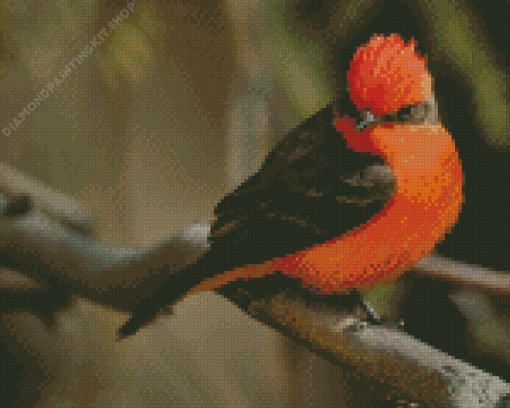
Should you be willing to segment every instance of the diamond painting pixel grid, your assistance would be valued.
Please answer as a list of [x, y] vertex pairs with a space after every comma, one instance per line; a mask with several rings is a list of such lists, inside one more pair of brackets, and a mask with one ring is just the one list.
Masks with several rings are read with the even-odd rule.
[[[295, 288], [311, 306], [332, 301], [332, 286], [337, 277], [310, 274], [311, 264], [317, 273], [344, 248], [326, 255], [323, 244], [348, 231], [354, 249], [348, 261], [364, 273], [349, 277], [363, 281], [370, 267], [380, 273], [365, 299], [390, 321], [404, 319], [404, 330], [425, 343], [508, 381], [508, 294], [407, 273], [394, 282], [384, 278], [394, 269], [404, 273], [412, 251], [430, 252], [426, 242], [436, 234], [440, 253], [459, 261], [503, 271], [508, 270], [508, 161], [507, 43], [494, 9], [504, 9], [504, 2], [494, 2], [493, 9], [482, 4], [447, 1], [392, 2], [181, 0], [137, 2], [103, 1], [80, 2], [5, 1], [0, 5], [2, 25], [0, 143], [2, 215], [0, 354], [2, 362], [1, 407], [412, 407], [417, 401], [406, 400], [347, 365], [340, 367], [249, 316], [226, 298], [206, 289], [172, 303], [188, 290], [189, 277], [174, 286], [167, 276], [189, 266], [198, 280], [243, 266], [260, 264], [319, 244], [298, 274], [270, 265], [294, 278], [274, 276], [230, 285], [276, 295], [280, 288]], [[414, 75], [409, 82], [381, 82], [388, 92], [376, 100], [361, 87], [353, 98], [355, 79], [374, 83], [366, 74], [347, 80], [351, 59], [372, 39], [399, 32], [407, 45], [414, 43], [430, 74], [434, 99], [416, 97]], [[163, 293], [161, 307], [174, 303], [132, 336], [117, 342], [117, 333], [141, 298], [157, 299], [150, 294], [166, 281], [173, 289]], [[388, 225], [388, 236], [362, 241], [368, 225], [389, 216], [393, 207], [395, 220], [407, 208], [407, 227], [423, 222], [408, 242], [395, 232], [399, 224]], [[13, 222], [28, 219], [45, 234], [34, 248], [8, 230]], [[171, 237], [196, 242], [196, 248], [180, 247], [170, 256], [155, 244]], [[38, 258], [68, 272], [40, 276], [26, 265]], [[397, 89], [412, 96], [404, 109], [393, 111], [393, 100], [383, 98]], [[154, 269], [132, 255], [148, 249], [167, 269]], [[388, 129], [355, 108], [360, 98], [389, 124]], [[212, 223], [209, 254], [200, 259], [205, 222]], [[438, 218], [414, 217], [419, 204], [438, 209]], [[426, 201], [438, 193], [427, 183], [433, 180], [443, 186], [444, 200]], [[373, 72], [393, 68], [400, 74], [402, 61], [391, 59]], [[409, 197], [408, 207], [386, 206], [401, 193]], [[92, 270], [77, 253], [101, 260], [102, 266]], [[411, 152], [424, 137], [437, 137], [434, 143]], [[381, 145], [355, 144], [371, 133]], [[404, 152], [391, 136], [396, 128], [398, 137], [407, 137]], [[66, 248], [46, 258], [43, 252], [58, 245]], [[286, 311], [289, 319], [301, 320], [298, 309]], [[500, 273], [495, 285], [506, 285], [508, 274]], [[121, 257], [131, 257], [130, 266], [114, 264]], [[382, 165], [391, 163], [396, 180], [387, 177], [389, 168]], [[440, 127], [425, 124], [426, 120], [441, 119]], [[349, 129], [365, 120], [362, 133]], [[405, 125], [411, 114], [419, 123]], [[410, 171], [407, 162], [421, 160]], [[400, 373], [402, 383], [413, 373]], [[341, 122], [345, 114], [355, 122]], [[436, 152], [441, 160], [429, 163]]]

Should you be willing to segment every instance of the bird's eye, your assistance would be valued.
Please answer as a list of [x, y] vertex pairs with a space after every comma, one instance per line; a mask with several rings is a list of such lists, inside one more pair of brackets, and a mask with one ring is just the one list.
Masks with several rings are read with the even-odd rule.
[[414, 109], [415, 105], [410, 105], [402, 108], [397, 112], [396, 119], [398, 121], [405, 121], [411, 119], [413, 114]]

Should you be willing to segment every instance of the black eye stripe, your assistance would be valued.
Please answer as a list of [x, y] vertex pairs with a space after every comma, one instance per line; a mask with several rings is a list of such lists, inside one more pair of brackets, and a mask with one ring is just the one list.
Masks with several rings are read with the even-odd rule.
[[382, 116], [375, 116], [371, 118], [364, 117], [364, 112], [356, 112], [357, 130], [361, 131], [366, 128], [379, 122], [420, 123], [427, 119], [428, 115], [430, 112], [430, 104], [426, 101], [419, 104], [408, 105], [397, 111], [396, 113]]
[[410, 105], [406, 106], [396, 112], [395, 114], [382, 116], [382, 121], [389, 122], [412, 122], [421, 121], [425, 120], [429, 113], [430, 105], [426, 102], [420, 104]]
[[405, 107], [404, 107], [397, 112], [397, 120], [400, 118], [405, 118], [410, 117], [413, 113], [417, 105], [410, 105]]

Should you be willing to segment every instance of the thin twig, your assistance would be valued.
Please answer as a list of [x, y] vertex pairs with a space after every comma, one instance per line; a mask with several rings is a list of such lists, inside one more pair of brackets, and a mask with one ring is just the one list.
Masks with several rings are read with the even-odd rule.
[[421, 259], [414, 267], [414, 271], [430, 275], [445, 280], [456, 282], [460, 284], [482, 289], [489, 291], [493, 294], [510, 295], [510, 273], [494, 271], [490, 269], [477, 265], [472, 265], [446, 258], [436, 253], [433, 253], [428, 256]]

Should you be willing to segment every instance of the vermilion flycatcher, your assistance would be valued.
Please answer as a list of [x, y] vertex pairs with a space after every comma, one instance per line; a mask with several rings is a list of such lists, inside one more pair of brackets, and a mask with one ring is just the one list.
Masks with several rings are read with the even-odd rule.
[[[377, 34], [355, 54], [347, 74], [350, 98], [363, 121], [359, 124], [347, 116], [341, 118], [331, 105], [320, 111], [291, 132], [268, 154], [262, 168], [217, 205], [210, 239], [211, 249], [195, 263], [177, 276], [171, 276], [152, 294], [135, 305], [133, 317], [120, 330], [121, 336], [129, 335], [151, 319], [163, 306], [173, 304], [192, 292], [213, 289], [236, 279], [261, 277], [276, 271], [302, 280], [304, 286], [321, 294], [343, 293], [397, 277], [430, 252], [456, 222], [463, 202], [463, 175], [455, 145], [448, 131], [435, 120], [431, 77], [422, 58], [415, 50], [413, 41], [405, 44], [398, 34], [387, 37]], [[382, 163], [389, 165], [396, 182], [358, 182], [361, 170]]]

